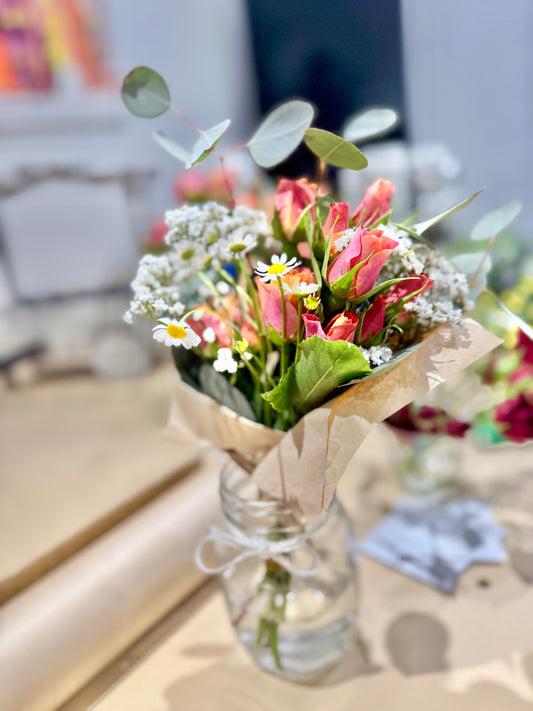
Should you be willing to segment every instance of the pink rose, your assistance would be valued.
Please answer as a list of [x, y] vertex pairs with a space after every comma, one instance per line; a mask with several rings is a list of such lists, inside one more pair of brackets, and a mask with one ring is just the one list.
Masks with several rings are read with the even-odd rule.
[[501, 431], [503, 436], [517, 443], [522, 443], [529, 439], [533, 439], [533, 393], [522, 393], [514, 398], [501, 403], [496, 409], [495, 414], [495, 421], [501, 425]]
[[[282, 178], [279, 182], [275, 198], [275, 208], [279, 215], [281, 226], [285, 236], [289, 238], [303, 210], [310, 204], [315, 202], [315, 185], [308, 183], [307, 179], [293, 180]], [[314, 207], [312, 210], [314, 218]]]
[[[267, 326], [271, 326], [278, 334], [282, 335], [282, 320], [283, 316], [281, 292], [277, 280], [273, 280], [265, 284], [260, 278], [256, 276], [255, 281], [258, 291], [258, 296], [264, 322]], [[284, 294], [283, 299], [285, 306], [285, 339], [291, 339], [295, 337], [298, 329], [298, 299], [291, 295]], [[313, 273], [307, 267], [300, 267], [289, 272], [282, 277], [282, 281], [291, 287], [296, 282], [314, 283]]]
[[196, 320], [191, 317], [187, 322], [194, 332], [201, 337], [206, 328], [212, 328], [216, 338], [215, 342], [218, 347], [231, 347], [234, 333], [233, 323], [237, 328], [241, 337], [253, 347], [257, 346], [259, 342], [258, 333], [250, 323], [243, 317], [238, 303], [237, 296], [233, 293], [223, 298], [222, 308], [214, 309], [206, 303], [201, 305], [200, 317]]
[[376, 229], [369, 232], [360, 226], [355, 233], [349, 244], [332, 262], [328, 268], [327, 279], [330, 284], [336, 281], [346, 274], [357, 264], [364, 262], [356, 274], [348, 298], [353, 299], [367, 293], [373, 288], [380, 271], [389, 255], [398, 245], [397, 241], [385, 236], [381, 230]]
[[[375, 336], [381, 331], [383, 327], [386, 309], [388, 305], [406, 299], [405, 304], [416, 296], [424, 293], [433, 286], [433, 281], [425, 274], [411, 276], [406, 280], [395, 285], [386, 293], [378, 296], [364, 316], [360, 342], [363, 344]], [[396, 322], [403, 323], [408, 317], [408, 313], [403, 314], [401, 312]]]
[[321, 338], [329, 341], [344, 340], [353, 343], [359, 320], [358, 314], [344, 311], [332, 319], [324, 332], [319, 319], [315, 315], [309, 314], [303, 314], [302, 318], [305, 325], [305, 337], [309, 338], [316, 334]]
[[390, 210], [391, 196], [395, 189], [391, 182], [387, 180], [378, 179], [367, 189], [363, 199], [356, 209], [352, 217], [355, 222], [364, 225], [374, 223], [386, 214]]
[[349, 227], [349, 208], [348, 204], [343, 202], [331, 204], [327, 218], [323, 226], [323, 231], [326, 243], [331, 232], [330, 254], [335, 254], [337, 251], [334, 244], [336, 240], [340, 238]]

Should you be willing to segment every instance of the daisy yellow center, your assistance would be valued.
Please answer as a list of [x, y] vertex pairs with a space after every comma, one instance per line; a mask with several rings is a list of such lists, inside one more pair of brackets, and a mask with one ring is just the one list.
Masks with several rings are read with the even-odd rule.
[[231, 245], [230, 246], [230, 251], [233, 253], [238, 253], [242, 251], [246, 248], [245, 244], [241, 242], [237, 243], [235, 243]]
[[269, 266], [268, 270], [268, 274], [272, 275], [276, 275], [281, 274], [285, 271], [286, 267], [284, 264], [278, 263], [277, 264], [273, 264]]
[[184, 339], [187, 334], [186, 330], [182, 326], [178, 326], [174, 324], [169, 324], [166, 329], [169, 336], [173, 338], [180, 339]]
[[193, 258], [195, 254], [195, 251], [192, 249], [188, 249], [184, 251], [181, 256], [183, 260], [189, 260]]

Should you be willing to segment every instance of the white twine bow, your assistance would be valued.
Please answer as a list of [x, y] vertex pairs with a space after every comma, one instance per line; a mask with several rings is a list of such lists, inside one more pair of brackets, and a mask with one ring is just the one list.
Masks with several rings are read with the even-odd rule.
[[[248, 558], [256, 556], [264, 560], [272, 560], [292, 574], [304, 577], [312, 576], [318, 571], [320, 560], [318, 553], [305, 542], [315, 532], [316, 528], [301, 535], [276, 541], [270, 540], [263, 536], [249, 536], [225, 519], [227, 531], [212, 525], [209, 533], [200, 541], [195, 552], [195, 562], [198, 568], [208, 574], [218, 574]], [[211, 566], [205, 563], [203, 559], [204, 546], [210, 542], [219, 542], [240, 552], [228, 561], [218, 566]], [[312, 564], [308, 567], [302, 568], [294, 564], [286, 554], [294, 552], [298, 550], [303, 550], [311, 556]]]

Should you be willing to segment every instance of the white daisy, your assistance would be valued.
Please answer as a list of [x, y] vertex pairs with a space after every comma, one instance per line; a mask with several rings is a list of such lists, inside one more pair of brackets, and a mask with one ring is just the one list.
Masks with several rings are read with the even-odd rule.
[[284, 275], [301, 264], [301, 262], [294, 257], [287, 261], [287, 255], [283, 252], [280, 256], [276, 255], [272, 256], [270, 266], [261, 261], [258, 262], [255, 271], [262, 281], [267, 283], [276, 278]]
[[299, 280], [291, 285], [284, 283], [282, 284], [283, 288], [285, 294], [290, 295], [297, 297], [304, 298], [310, 295], [315, 294], [318, 290], [318, 285], [314, 283], [309, 284], [301, 280]]
[[217, 244], [218, 248], [218, 256], [223, 261], [231, 260], [238, 254], [244, 255], [252, 249], [256, 247], [258, 243], [258, 239], [255, 235], [248, 233], [243, 228], [234, 231], [227, 239], [220, 239]]
[[233, 355], [231, 349], [227, 348], [222, 348], [217, 350], [217, 359], [213, 362], [213, 366], [216, 371], [221, 373], [224, 372], [235, 373], [239, 364], [233, 359]]
[[153, 337], [157, 342], [162, 342], [167, 346], [181, 346], [188, 350], [193, 347], [198, 346], [201, 341], [200, 337], [194, 332], [186, 322], [173, 320], [166, 318], [161, 318], [158, 323], [153, 329]]

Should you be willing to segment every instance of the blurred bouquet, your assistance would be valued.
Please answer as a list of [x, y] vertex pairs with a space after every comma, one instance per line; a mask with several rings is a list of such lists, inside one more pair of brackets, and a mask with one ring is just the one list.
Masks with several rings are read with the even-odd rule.
[[[137, 314], [154, 320], [153, 338], [171, 347], [183, 382], [178, 386], [171, 419], [174, 432], [206, 437], [233, 454], [268, 495], [294, 502], [304, 514], [317, 513], [329, 505], [339, 478], [371, 426], [491, 350], [498, 341], [463, 314], [472, 307], [469, 278], [427, 242], [424, 232], [443, 218], [467, 205], [475, 195], [431, 220], [411, 226], [391, 222], [392, 183], [381, 179], [372, 184], [355, 208], [323, 194], [326, 165], [357, 170], [367, 167], [366, 158], [350, 141], [311, 126], [314, 109], [303, 101], [290, 101], [269, 114], [246, 145], [256, 163], [267, 168], [284, 160], [302, 140], [319, 160], [319, 180], [279, 180], [272, 220], [263, 211], [237, 204], [228, 178], [229, 205], [211, 201], [186, 205], [166, 213], [165, 254], [143, 256], [133, 285], [134, 295], [126, 320]], [[170, 96], [162, 77], [142, 66], [131, 72], [124, 81], [123, 98], [130, 111], [142, 116], [155, 116], [170, 108]], [[159, 143], [189, 168], [204, 160], [215, 148], [229, 125], [229, 119], [200, 134], [190, 152], [163, 134], [155, 134]], [[362, 116], [361, 124], [369, 135], [383, 133], [379, 111]], [[194, 297], [182, 300], [182, 285], [192, 283]]]
[[[481, 299], [476, 308], [476, 315], [503, 339], [503, 344], [489, 355], [478, 361], [450, 383], [443, 385], [427, 396], [407, 405], [388, 419], [389, 424], [406, 432], [463, 437], [470, 432], [476, 441], [483, 446], [511, 442], [520, 444], [533, 439], [533, 341], [525, 331], [519, 330], [490, 299]], [[515, 287], [502, 294], [502, 302], [512, 304], [517, 312], [529, 320], [531, 307], [533, 303], [533, 279], [525, 275]]]

